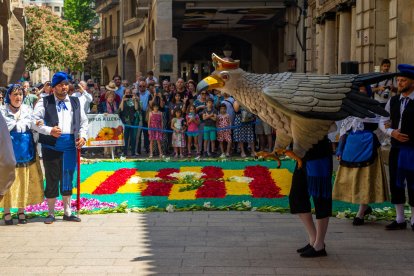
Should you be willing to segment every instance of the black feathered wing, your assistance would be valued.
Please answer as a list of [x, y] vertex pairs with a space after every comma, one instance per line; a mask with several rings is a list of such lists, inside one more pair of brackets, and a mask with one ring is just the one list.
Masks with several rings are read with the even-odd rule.
[[367, 86], [378, 82], [382, 80], [392, 78], [396, 74], [391, 74], [373, 73], [357, 75], [323, 75], [303, 74], [300, 73], [296, 74], [291, 74], [289, 78], [276, 84], [264, 88], [263, 91], [268, 101], [275, 101], [286, 108], [297, 113], [307, 118], [312, 118], [333, 121], [340, 120], [350, 116], [365, 118], [366, 117], [375, 117], [377, 114], [383, 116], [388, 116], [388, 113], [380, 106], [378, 102], [372, 99], [368, 96], [358, 91], [361, 86]]

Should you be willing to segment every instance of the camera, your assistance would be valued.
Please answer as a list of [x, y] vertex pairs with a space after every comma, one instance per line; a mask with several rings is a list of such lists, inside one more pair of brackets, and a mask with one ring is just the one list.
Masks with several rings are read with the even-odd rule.
[[126, 98], [132, 98], [132, 95], [125, 95]]
[[388, 99], [390, 95], [390, 92], [391, 90], [389, 86], [387, 86], [383, 92], [382, 95], [384, 99]]

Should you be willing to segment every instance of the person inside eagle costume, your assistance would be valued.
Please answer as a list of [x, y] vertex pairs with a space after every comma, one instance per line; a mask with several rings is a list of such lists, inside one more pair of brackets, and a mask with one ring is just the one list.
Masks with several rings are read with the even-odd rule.
[[[258, 153], [259, 156], [277, 158], [278, 155], [286, 155], [298, 161], [292, 179], [292, 184], [289, 198], [291, 213], [299, 215], [308, 233], [309, 243], [305, 246], [297, 250], [301, 257], [317, 257], [328, 256], [325, 247], [325, 237], [332, 212], [332, 150], [326, 134], [331, 131], [335, 121], [351, 116], [363, 118], [389, 115], [378, 102], [359, 92], [360, 87], [376, 83], [385, 79], [392, 78], [395, 74], [383, 74], [375, 73], [356, 75], [319, 75], [303, 73], [255, 74], [246, 72], [239, 67], [240, 61], [227, 58], [221, 58], [215, 54], [211, 54], [215, 71], [209, 76], [200, 81], [197, 87], [198, 91], [217, 89], [224, 93], [230, 94], [249, 110], [276, 130], [276, 139], [274, 151], [270, 153]], [[310, 195], [314, 201], [316, 217], [316, 226], [313, 220], [311, 210]], [[285, 149], [292, 144], [292, 150]]]

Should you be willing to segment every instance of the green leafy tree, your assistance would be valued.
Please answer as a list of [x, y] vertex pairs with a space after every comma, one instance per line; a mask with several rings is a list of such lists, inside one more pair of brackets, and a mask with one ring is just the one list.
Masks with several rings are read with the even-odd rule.
[[91, 8], [92, 0], [64, 0], [64, 17], [68, 22], [76, 31], [81, 32], [92, 29], [96, 22], [97, 16], [95, 11]]
[[87, 51], [90, 39], [90, 32], [87, 31], [79, 33], [64, 20], [52, 13], [51, 9], [35, 6], [30, 6], [25, 8], [25, 13], [27, 22], [27, 26], [25, 36], [25, 44], [24, 55], [27, 69], [34, 70], [43, 65], [52, 70], [61, 70], [69, 68], [76, 71], [82, 69], [82, 65], [86, 60], [88, 53]]

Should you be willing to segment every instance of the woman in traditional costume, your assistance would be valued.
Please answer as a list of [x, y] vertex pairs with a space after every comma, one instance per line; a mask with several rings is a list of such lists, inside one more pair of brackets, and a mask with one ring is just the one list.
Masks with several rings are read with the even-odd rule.
[[10, 212], [10, 208], [18, 208], [18, 224], [26, 224], [27, 220], [24, 211], [26, 206], [43, 202], [44, 198], [43, 193], [43, 179], [39, 159], [38, 161], [32, 130], [37, 128], [36, 123], [32, 115], [33, 110], [28, 106], [23, 104], [24, 95], [23, 88], [19, 85], [12, 85], [7, 91], [5, 99], [5, 105], [1, 107], [0, 111], [5, 119], [12, 141], [13, 149], [16, 162], [15, 173], [16, 177], [10, 189], [4, 196], [0, 203], [0, 207], [4, 207], [4, 220], [6, 225], [13, 225], [13, 220]]
[[372, 212], [372, 208], [367, 204], [374, 203], [381, 203], [388, 200], [389, 194], [387, 179], [381, 153], [380, 143], [374, 131], [378, 128], [379, 118], [367, 118], [363, 119], [355, 117], [348, 117], [342, 123], [340, 131], [340, 140], [337, 152], [337, 156], [340, 163], [335, 181], [333, 195], [334, 199], [352, 203], [359, 204], [359, 210], [353, 221], [353, 226], [364, 225], [364, 217]]

